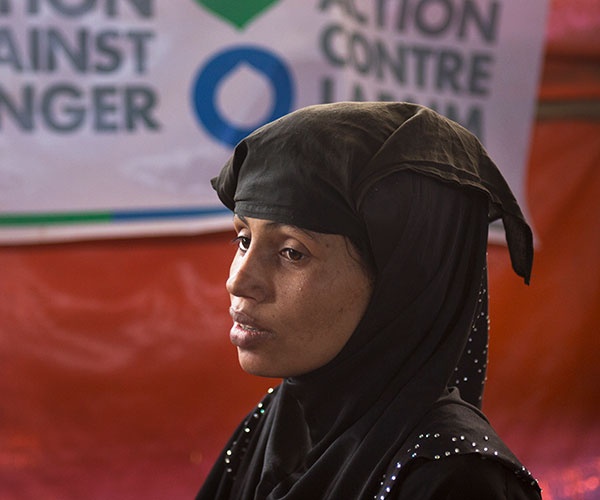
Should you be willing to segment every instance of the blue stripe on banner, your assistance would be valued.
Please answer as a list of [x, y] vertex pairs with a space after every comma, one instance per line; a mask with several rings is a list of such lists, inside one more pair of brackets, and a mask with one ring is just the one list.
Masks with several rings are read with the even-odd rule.
[[116, 222], [123, 222], [135, 220], [156, 219], [186, 218], [201, 217], [206, 217], [210, 216], [231, 214], [230, 210], [224, 207], [217, 207], [213, 208], [190, 208], [168, 209], [127, 210], [121, 211], [109, 211], [111, 221]]

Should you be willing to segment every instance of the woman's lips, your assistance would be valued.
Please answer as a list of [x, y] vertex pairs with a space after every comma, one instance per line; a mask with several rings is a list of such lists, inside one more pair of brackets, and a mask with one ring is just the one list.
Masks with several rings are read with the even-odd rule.
[[265, 329], [250, 316], [245, 313], [230, 308], [230, 314], [234, 322], [233, 326], [230, 331], [230, 341], [236, 346], [245, 349], [249, 349], [259, 344], [273, 335], [270, 331]]

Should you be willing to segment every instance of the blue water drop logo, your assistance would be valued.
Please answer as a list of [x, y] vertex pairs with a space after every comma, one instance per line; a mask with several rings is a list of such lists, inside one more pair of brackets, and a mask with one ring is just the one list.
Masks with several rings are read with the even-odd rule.
[[[197, 118], [200, 122], [213, 137], [221, 142], [230, 146], [234, 146], [241, 140], [257, 128], [290, 112], [292, 108], [294, 97], [294, 87], [290, 72], [286, 64], [275, 54], [262, 48], [254, 46], [239, 46], [222, 51], [216, 54], [199, 70], [193, 86], [193, 101]], [[261, 119], [251, 126], [244, 127], [230, 122], [218, 109], [217, 96], [220, 85], [233, 70], [244, 64], [250, 66], [265, 77], [270, 82], [273, 94], [271, 114], [265, 119]]]

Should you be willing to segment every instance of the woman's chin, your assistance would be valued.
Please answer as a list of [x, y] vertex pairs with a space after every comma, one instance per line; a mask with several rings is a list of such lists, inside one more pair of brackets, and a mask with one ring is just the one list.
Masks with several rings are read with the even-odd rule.
[[275, 378], [283, 378], [289, 376], [285, 374], [281, 374], [281, 371], [271, 362], [255, 352], [248, 351], [238, 347], [238, 359], [240, 366], [246, 373], [257, 376]]
[[243, 370], [249, 374], [262, 377], [277, 378], [282, 378], [295, 377], [307, 374], [323, 366], [329, 362], [335, 357], [335, 352], [327, 353], [326, 356], [310, 357], [310, 359], [302, 359], [297, 356], [288, 356], [287, 359], [280, 353], [276, 354], [270, 353], [263, 349], [252, 348], [248, 349], [238, 346], [237, 348], [239, 365]]

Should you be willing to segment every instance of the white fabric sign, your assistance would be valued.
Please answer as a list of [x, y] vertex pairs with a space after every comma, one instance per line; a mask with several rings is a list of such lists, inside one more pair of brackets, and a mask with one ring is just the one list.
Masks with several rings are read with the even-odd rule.
[[525, 169], [543, 45], [547, 0], [203, 0], [0, 0], [0, 242], [11, 243], [125, 235], [193, 232], [228, 227], [231, 219], [210, 188], [209, 179], [216, 175], [237, 141], [259, 126], [297, 108], [316, 103], [350, 100], [408, 100], [430, 106], [477, 133], [503, 172], [521, 204], [525, 207]]

